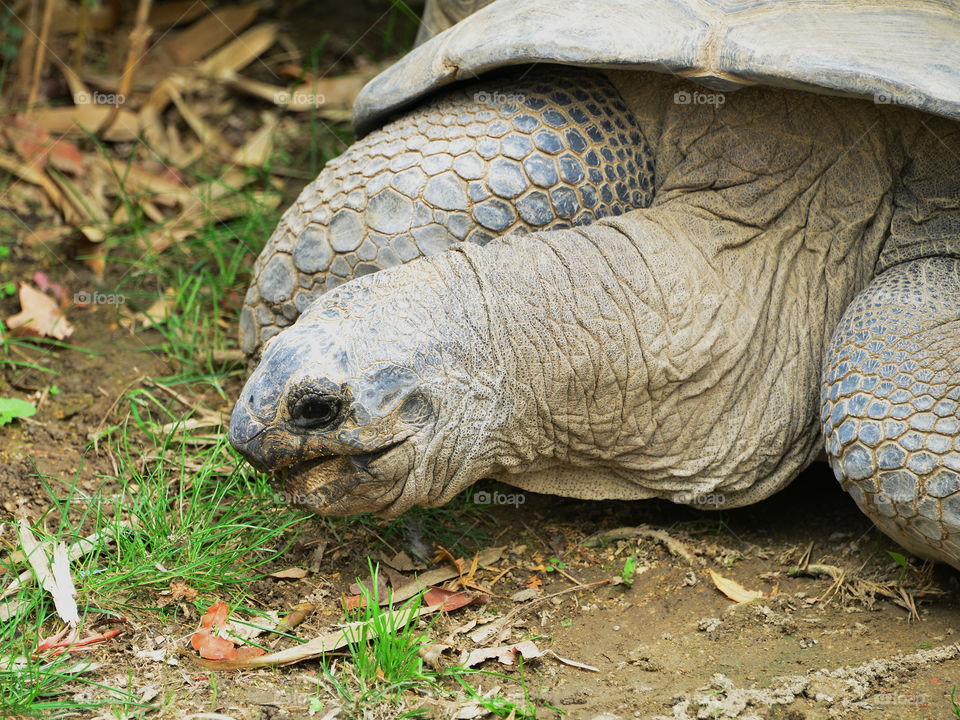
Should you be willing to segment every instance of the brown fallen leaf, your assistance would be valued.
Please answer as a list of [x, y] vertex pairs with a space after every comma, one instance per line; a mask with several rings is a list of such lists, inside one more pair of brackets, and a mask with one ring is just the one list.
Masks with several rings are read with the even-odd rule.
[[231, 158], [235, 164], [251, 167], [260, 167], [266, 164], [272, 154], [274, 145], [273, 138], [278, 122], [277, 115], [265, 113], [261, 118], [262, 126], [249, 136], [244, 145], [236, 150]]
[[271, 47], [275, 43], [279, 30], [279, 26], [272, 23], [264, 23], [248, 30], [198, 65], [197, 69], [200, 73], [216, 78], [231, 78], [234, 72], [245, 67]]
[[268, 576], [277, 579], [303, 579], [308, 573], [307, 569], [296, 567], [291, 568], [271, 573]]
[[[394, 590], [392, 596], [393, 602], [402, 602], [428, 587], [435, 585], [460, 576], [459, 570], [453, 567], [443, 567], [420, 574], [417, 578], [403, 586]], [[477, 558], [477, 567], [483, 567], [491, 565], [499, 561], [506, 547], [506, 546], [488, 548], [481, 552]], [[382, 598], [381, 605], [390, 601], [386, 598]]]
[[20, 312], [7, 318], [7, 326], [17, 334], [33, 335], [43, 337], [50, 337], [60, 340], [64, 340], [72, 334], [74, 329], [66, 319], [57, 303], [53, 298], [28, 284], [21, 282], [19, 286], [19, 297], [21, 308]]
[[[53, 135], [63, 135], [71, 137], [82, 137], [90, 133], [97, 133], [114, 112], [114, 107], [107, 105], [87, 104], [69, 107], [37, 108], [31, 111], [31, 119], [39, 126]], [[137, 115], [126, 108], [121, 108], [111, 126], [102, 136], [106, 141], [117, 142], [133, 141], [137, 139], [140, 128], [140, 123]]]
[[352, 611], [366, 606], [366, 598], [360, 594], [354, 594], [356, 595], [343, 596], [341, 602], [342, 608], [346, 611]]
[[765, 593], [758, 591], [747, 590], [736, 581], [723, 576], [711, 569], [707, 569], [716, 587], [726, 596], [730, 599], [738, 603], [744, 603], [767, 597]]
[[592, 672], [599, 672], [599, 668], [564, 657], [560, 656], [552, 650], [547, 649], [544, 653], [544, 655], [548, 655], [554, 658], [563, 664], [580, 669]]
[[18, 158], [0, 151], [0, 168], [16, 175], [25, 181], [41, 187], [49, 199], [60, 212], [66, 221], [75, 225], [92, 241], [103, 240], [102, 233], [88, 224], [92, 219], [83, 206], [79, 206], [61, 190], [61, 185], [41, 169], [22, 161]]
[[207, 610], [201, 619], [200, 627], [191, 637], [191, 647], [199, 653], [202, 658], [213, 660], [241, 661], [258, 656], [264, 655], [264, 651], [260, 648], [248, 646], [238, 648], [233, 641], [218, 635], [229, 626], [228, 620], [229, 610], [227, 604], [222, 601], [216, 601]]
[[36, 659], [47, 659], [61, 654], [93, 650], [93, 644], [105, 642], [123, 633], [123, 629], [114, 629], [101, 633], [95, 633], [83, 638], [78, 638], [78, 631], [74, 628], [68, 631], [66, 627], [63, 631], [40, 642], [33, 656]]
[[259, 11], [257, 3], [248, 5], [221, 9], [213, 12], [194, 23], [188, 28], [176, 34], [172, 34], [158, 42], [153, 50], [169, 55], [178, 65], [188, 65], [198, 60], [236, 35], [253, 22]]
[[131, 316], [121, 320], [121, 324], [133, 331], [137, 329], [146, 329], [165, 322], [176, 304], [176, 291], [172, 288], [167, 288], [163, 295], [151, 304], [146, 310], [135, 313]]
[[293, 610], [278, 623], [276, 630], [279, 632], [288, 632], [300, 624], [316, 610], [315, 603], [305, 602], [296, 605]]
[[470, 652], [462, 664], [466, 667], [473, 667], [488, 659], [496, 658], [502, 665], [511, 666], [516, 664], [517, 654], [522, 655], [525, 660], [541, 657], [544, 653], [531, 641], [527, 640], [511, 645], [492, 648], [478, 648]]
[[[271, 666], [281, 666], [319, 657], [347, 646], [356, 639], [363, 625], [368, 626], [363, 630], [368, 638], [376, 637], [377, 631], [371, 621], [346, 624], [343, 628], [320, 635], [307, 642], [288, 649], [261, 656], [243, 658], [219, 660], [196, 659], [197, 663], [209, 669], [224, 670]], [[413, 619], [435, 613], [443, 608], [439, 605], [428, 605], [413, 611], [408, 608], [386, 613], [376, 621], [387, 633], [405, 625]]]
[[202, 15], [207, 6], [195, 0], [175, 0], [171, 2], [166, 2], [151, 8], [148, 21], [151, 26], [158, 28], [163, 28], [182, 25], [191, 22]]
[[185, 184], [177, 172], [169, 167], [163, 167], [163, 174], [157, 174], [137, 164], [125, 164], [108, 157], [101, 155], [96, 157], [96, 161], [113, 177], [117, 179], [118, 185], [122, 185], [127, 194], [149, 194], [151, 201], [163, 206], [174, 206], [192, 201], [191, 189]]
[[378, 73], [372, 71], [321, 79], [291, 88], [274, 85], [242, 76], [225, 73], [223, 79], [227, 84], [235, 89], [293, 112], [316, 112], [322, 116], [337, 119], [345, 113], [349, 113], [356, 96], [369, 79]]
[[439, 669], [439, 660], [442, 654], [452, 647], [448, 644], [434, 643], [432, 644], [424, 644], [418, 649], [417, 654], [425, 661], [435, 669]]
[[168, 90], [170, 99], [176, 106], [178, 111], [196, 135], [204, 147], [208, 146], [228, 157], [234, 152], [234, 148], [215, 127], [204, 120], [200, 113], [196, 112], [182, 96], [178, 89], [172, 86]]
[[476, 603], [486, 603], [489, 599], [489, 595], [477, 594], [469, 594], [463, 591], [453, 591], [438, 587], [431, 587], [424, 593], [423, 602], [429, 606], [439, 606], [443, 611], [448, 612]]
[[392, 557], [388, 557], [385, 553], [381, 552], [380, 559], [386, 564], [398, 571], [403, 572], [408, 572], [425, 569], [425, 565], [414, 562], [407, 552], [401, 551], [396, 554]]
[[49, 164], [58, 170], [78, 176], [84, 174], [84, 156], [76, 145], [64, 139], [56, 139], [24, 115], [4, 119], [3, 135], [16, 153], [26, 162], [40, 170]]
[[161, 592], [157, 603], [158, 607], [162, 607], [179, 602], [183, 600], [191, 601], [195, 599], [197, 595], [197, 590], [185, 583], [176, 581], [171, 581], [169, 589]]

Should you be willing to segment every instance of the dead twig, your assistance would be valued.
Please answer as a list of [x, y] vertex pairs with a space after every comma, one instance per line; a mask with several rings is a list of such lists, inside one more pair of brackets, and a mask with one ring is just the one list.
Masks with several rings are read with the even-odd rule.
[[122, 102], [132, 87], [134, 70], [139, 60], [143, 57], [146, 44], [153, 31], [148, 22], [152, 4], [152, 0], [139, 0], [134, 25], [129, 37], [129, 47], [121, 77], [120, 85], [117, 94], [117, 101], [113, 105], [110, 112], [97, 132], [101, 137], [111, 128], [118, 118]]
[[645, 525], [640, 526], [616, 528], [598, 533], [588, 538], [581, 544], [585, 547], [596, 547], [606, 542], [642, 537], [662, 543], [670, 553], [683, 559], [692, 565], [700, 565], [704, 564], [702, 559], [697, 558], [687, 545], [663, 530], [656, 529]]
[[53, 16], [53, 0], [45, 0], [40, 32], [36, 49], [30, 87], [27, 99], [27, 112], [29, 113], [37, 102], [43, 67], [46, 56], [49, 34]]

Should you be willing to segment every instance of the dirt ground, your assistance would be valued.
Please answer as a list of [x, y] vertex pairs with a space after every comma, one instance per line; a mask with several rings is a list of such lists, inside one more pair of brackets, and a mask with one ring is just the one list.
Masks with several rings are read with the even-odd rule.
[[[876, 530], [839, 488], [826, 467], [817, 464], [779, 495], [752, 507], [709, 515], [659, 502], [587, 502], [525, 493], [522, 506], [498, 506], [466, 516], [463, 528], [487, 534], [481, 545], [507, 546], [502, 561], [477, 577], [488, 582], [504, 568], [512, 568], [492, 588], [497, 596], [483, 609], [467, 608], [440, 620], [430, 631], [437, 641], [468, 620], [519, 607], [509, 596], [533, 586], [533, 596], [546, 595], [619, 574], [628, 555], [638, 558], [634, 585], [574, 590], [523, 612], [507, 643], [533, 638], [542, 649], [597, 668], [597, 673], [568, 666], [549, 656], [529, 661], [525, 672], [531, 699], [541, 707], [540, 717], [554, 717], [551, 705], [570, 717], [675, 718], [950, 718], [949, 694], [960, 682], [960, 650], [956, 633], [960, 575], [944, 567], [912, 572], [905, 583], [917, 600], [917, 617], [888, 599], [869, 597], [847, 583], [837, 591], [831, 578], [792, 573], [809, 547], [809, 564], [833, 565], [863, 578], [895, 585], [901, 568], [886, 553], [897, 548]], [[143, 349], [147, 338], [111, 328], [107, 312], [79, 324], [75, 343], [103, 354], [59, 353], [61, 393], [28, 422], [7, 427], [0, 438], [0, 485], [4, 486], [3, 511], [8, 517], [24, 512], [35, 519], [50, 503], [34, 472], [68, 483], [79, 470], [81, 489], [94, 490], [99, 472], [109, 470], [110, 457], [87, 449], [87, 434], [107, 417], [116, 398], [141, 376], [169, 372], [162, 358]], [[176, 692], [175, 715], [193, 708], [240, 718], [307, 718], [306, 700], [316, 689], [316, 663], [265, 671], [219, 674], [214, 697], [207, 672], [182, 658], [174, 665], [135, 657], [160, 634], [184, 639], [196, 627], [197, 615], [186, 611], [172, 627], [138, 624], [117, 643], [94, 653], [110, 669], [104, 680], [144, 688], [154, 685]], [[383, 543], [369, 526], [359, 525], [338, 545], [323, 522], [311, 524], [282, 566], [309, 565], [319, 542], [329, 547], [315, 573], [294, 582], [258, 581], [248, 592], [266, 608], [288, 607], [305, 598], [320, 598], [320, 610], [299, 630], [302, 638], [324, 631], [339, 616], [338, 599], [364, 571], [367, 555], [417, 549], [420, 530], [415, 523]], [[662, 531], [689, 551], [688, 559], [671, 554], [666, 545], [648, 537], [614, 541], [602, 547], [586, 548], [582, 540], [601, 531], [640, 524]], [[706, 570], [712, 569], [770, 597], [736, 605], [717, 590]], [[450, 717], [451, 707], [425, 701], [429, 717]], [[464, 635], [455, 636], [452, 643], [456, 648], [471, 649]]]

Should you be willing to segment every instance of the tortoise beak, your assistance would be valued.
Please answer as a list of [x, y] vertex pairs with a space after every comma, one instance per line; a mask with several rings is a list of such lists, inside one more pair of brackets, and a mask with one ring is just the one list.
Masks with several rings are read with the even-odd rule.
[[228, 438], [231, 445], [257, 470], [266, 471], [270, 470], [269, 459], [264, 454], [263, 439], [266, 426], [255, 419], [245, 407], [242, 399], [235, 406], [232, 414], [228, 432]]

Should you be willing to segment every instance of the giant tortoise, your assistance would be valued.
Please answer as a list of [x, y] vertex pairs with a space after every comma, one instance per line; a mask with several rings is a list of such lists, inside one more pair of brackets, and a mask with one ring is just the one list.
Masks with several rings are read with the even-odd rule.
[[326, 515], [372, 511], [389, 517], [416, 505], [440, 505], [480, 478], [493, 478], [526, 490], [586, 499], [664, 498], [711, 510], [755, 503], [783, 488], [824, 451], [841, 484], [880, 529], [916, 555], [960, 566], [960, 20], [953, 5], [914, 0], [594, 0], [588, 3], [559, 0], [435, 1], [428, 7], [428, 39], [366, 86], [356, 101], [354, 121], [360, 139], [325, 168], [288, 210], [258, 260], [241, 319], [241, 347], [259, 361], [234, 409], [229, 439], [252, 464], [285, 479], [290, 498]]

